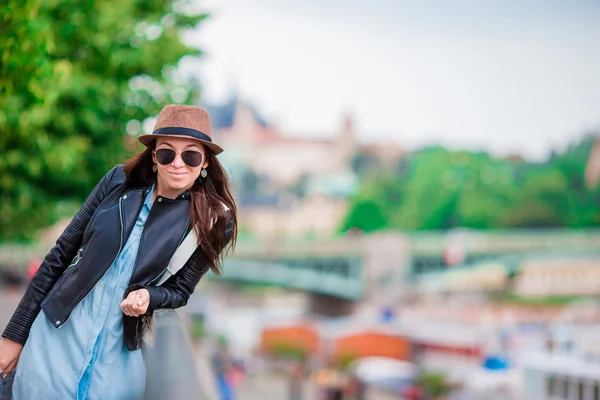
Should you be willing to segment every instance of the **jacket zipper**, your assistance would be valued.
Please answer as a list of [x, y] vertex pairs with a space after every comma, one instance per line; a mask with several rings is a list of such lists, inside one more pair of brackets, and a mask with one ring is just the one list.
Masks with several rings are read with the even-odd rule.
[[68, 269], [76, 266], [79, 262], [81, 258], [83, 253], [84, 247], [81, 247], [78, 251], [76, 255], [69, 266], [66, 268]]
[[[123, 226], [122, 203], [123, 199], [126, 195], [119, 198], [119, 207], [120, 229], [121, 234], [120, 237], [120, 244], [117, 252], [114, 259], [106, 270], [100, 278], [94, 282], [91, 286], [86, 292], [84, 296], [76, 302], [76, 305], [80, 303], [91, 291], [97, 282], [103, 278], [117, 258], [120, 253], [123, 242]], [[71, 311], [68, 318], [57, 328], [59, 329], [63, 327], [67, 323], [72, 313]]]

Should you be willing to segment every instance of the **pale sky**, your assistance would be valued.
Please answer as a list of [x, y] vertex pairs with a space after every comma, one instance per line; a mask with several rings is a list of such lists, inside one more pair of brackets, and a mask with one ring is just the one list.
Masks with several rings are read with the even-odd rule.
[[543, 159], [552, 148], [560, 149], [592, 129], [600, 129], [600, 1], [508, 0], [403, 1], [399, 0], [210, 0], [197, 3], [213, 16], [185, 39], [205, 51], [202, 59], [184, 65], [184, 70], [197, 72], [203, 85], [203, 101], [223, 101], [234, 88], [242, 98], [253, 102], [270, 121], [277, 122], [284, 132], [294, 135], [325, 136], [335, 134], [345, 110], [353, 111], [360, 136], [364, 140], [389, 139], [409, 148], [440, 144], [456, 148], [483, 149], [499, 154], [521, 152], [531, 159]]

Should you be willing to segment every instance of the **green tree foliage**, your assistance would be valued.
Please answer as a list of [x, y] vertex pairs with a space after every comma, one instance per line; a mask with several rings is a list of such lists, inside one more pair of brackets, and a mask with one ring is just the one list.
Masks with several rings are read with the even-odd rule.
[[448, 229], [456, 227], [483, 229], [521, 227], [585, 227], [597, 225], [600, 221], [600, 191], [587, 189], [584, 183], [584, 170], [594, 140], [590, 137], [572, 146], [562, 154], [554, 154], [548, 162], [539, 164], [493, 158], [489, 154], [460, 151], [450, 151], [440, 147], [424, 149], [416, 152], [405, 161], [404, 174], [390, 173], [371, 174], [363, 180], [360, 190], [351, 201], [350, 209], [342, 226], [343, 231], [356, 228], [366, 231], [385, 229], [420, 230], [429, 229]]
[[356, 227], [365, 232], [369, 232], [382, 229], [388, 226], [387, 220], [383, 210], [384, 207], [374, 199], [367, 199], [361, 200], [356, 200], [347, 217], [346, 225], [348, 229], [351, 228]]
[[165, 103], [187, 103], [195, 94], [176, 72], [176, 66], [181, 57], [198, 55], [199, 51], [185, 46], [180, 39], [182, 30], [196, 26], [205, 16], [183, 12], [190, 6], [184, 1], [155, 0], [85, 1], [62, 0], [6, 0], [0, 7], [0, 44], [0, 155], [0, 240], [15, 240], [31, 237], [36, 229], [55, 222], [68, 202], [81, 202], [109, 167], [124, 160], [129, 154], [123, 145], [128, 133], [138, 134], [144, 119], [157, 113]]

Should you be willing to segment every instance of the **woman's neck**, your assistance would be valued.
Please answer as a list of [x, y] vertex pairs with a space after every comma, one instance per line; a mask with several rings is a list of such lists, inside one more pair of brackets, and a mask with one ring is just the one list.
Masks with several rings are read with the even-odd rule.
[[174, 189], [163, 184], [157, 179], [153, 196], [153, 200], [155, 200], [157, 196], [160, 196], [171, 199], [175, 199], [181, 194], [190, 188], [180, 189]]

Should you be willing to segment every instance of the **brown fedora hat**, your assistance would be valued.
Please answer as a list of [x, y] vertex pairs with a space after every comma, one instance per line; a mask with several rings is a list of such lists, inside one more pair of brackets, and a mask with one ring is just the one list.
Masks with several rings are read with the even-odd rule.
[[223, 149], [212, 141], [210, 119], [208, 112], [204, 108], [174, 104], [165, 106], [159, 114], [152, 133], [138, 136], [139, 141], [147, 147], [151, 145], [153, 141], [159, 137], [174, 137], [191, 138], [199, 141], [209, 148], [216, 154], [223, 152]]

